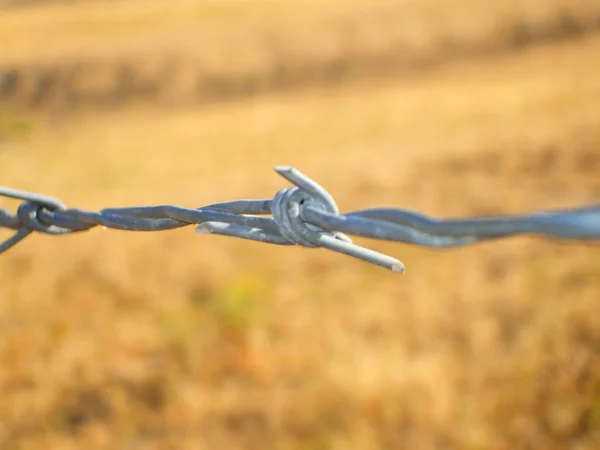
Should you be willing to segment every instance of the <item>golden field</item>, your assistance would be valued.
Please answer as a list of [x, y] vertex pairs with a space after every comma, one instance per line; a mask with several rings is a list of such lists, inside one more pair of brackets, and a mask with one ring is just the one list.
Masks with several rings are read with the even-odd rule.
[[[173, 231], [142, 233], [97, 229], [67, 236], [34, 235], [0, 257], [0, 449], [578, 449], [600, 449], [600, 259], [597, 245], [517, 237], [449, 251], [357, 239], [362, 244], [401, 258], [409, 271], [401, 276], [325, 250], [275, 246], [195, 233], [192, 226]], [[90, 60], [100, 67], [177, 57], [184, 76], [163, 78], [154, 94], [118, 97], [110, 103], [96, 94], [79, 103], [66, 101], [67, 81], [41, 102], [31, 102], [31, 84], [0, 102], [0, 184], [56, 196], [69, 206], [92, 210], [119, 206], [174, 204], [189, 207], [242, 198], [268, 198], [289, 184], [273, 171], [273, 165], [291, 164], [325, 185], [343, 211], [374, 206], [401, 206], [441, 217], [520, 212], [593, 203], [600, 197], [600, 40], [597, 2], [448, 0], [381, 2], [279, 2], [130, 0], [118, 2], [44, 2], [0, 7], [0, 74], [16, 70], [29, 82], [47, 67], [67, 68]], [[246, 63], [259, 61], [261, 89], [238, 89], [231, 95], [196, 96], [198, 75], [213, 57], [220, 62], [213, 80], [247, 79]], [[302, 67], [329, 67], [341, 59], [361, 67], [350, 75], [307, 77]], [[110, 87], [110, 68], [107, 83], [78, 79], [80, 95]], [[514, 45], [515, 23], [528, 36], [527, 45]], [[285, 90], [278, 84], [281, 60], [287, 64]], [[14, 211], [18, 203], [2, 199], [0, 206]], [[352, 37], [352, 47], [338, 45], [340, 36]]]
[[600, 31], [600, 3], [596, 0], [512, 0], [489, 2], [478, 0], [370, 0], [321, 2], [290, 0], [280, 1], [204, 0], [50, 1], [38, 0], [36, 7], [7, 8], [0, 17], [0, 101], [16, 106], [51, 108], [61, 110], [77, 107], [123, 104], [149, 100], [155, 105], [178, 105], [243, 97], [266, 92], [285, 91], [301, 86], [332, 84], [357, 79], [396, 75], [425, 70], [457, 59], [510, 52], [541, 43], [569, 40]]

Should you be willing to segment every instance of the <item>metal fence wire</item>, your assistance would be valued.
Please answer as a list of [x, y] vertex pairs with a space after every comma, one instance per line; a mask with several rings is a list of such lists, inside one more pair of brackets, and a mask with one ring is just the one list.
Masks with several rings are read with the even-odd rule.
[[590, 241], [600, 239], [600, 204], [587, 207], [537, 212], [525, 215], [486, 216], [465, 218], [437, 219], [411, 210], [396, 208], [369, 208], [341, 214], [332, 196], [320, 185], [293, 167], [277, 166], [275, 171], [295, 186], [279, 190], [273, 199], [245, 200], [217, 203], [194, 209], [171, 205], [115, 208], [107, 208], [95, 213], [67, 207], [60, 201], [51, 197], [0, 186], [0, 196], [23, 200], [15, 215], [0, 207], [0, 227], [16, 230], [13, 235], [0, 244], [1, 254], [34, 232], [56, 235], [85, 231], [98, 225], [109, 228], [132, 231], [156, 231], [173, 229], [195, 224], [198, 232], [216, 234], [281, 245], [298, 245], [311, 248], [326, 248], [402, 273], [406, 272], [404, 264], [395, 258], [354, 244], [348, 235], [359, 236], [436, 248], [456, 247], [493, 239], [525, 234], [531, 234], [552, 238]]

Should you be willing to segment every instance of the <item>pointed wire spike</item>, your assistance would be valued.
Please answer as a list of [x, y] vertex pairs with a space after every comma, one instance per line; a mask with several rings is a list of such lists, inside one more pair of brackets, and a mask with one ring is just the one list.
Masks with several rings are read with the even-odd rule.
[[400, 262], [398, 264], [394, 264], [391, 268], [392, 272], [401, 274], [405, 274], [406, 272], [406, 268], [404, 264]]
[[291, 182], [299, 187], [311, 190], [315, 188], [315, 186], [319, 186], [317, 182], [303, 173], [299, 170], [291, 166], [276, 166], [275, 170], [279, 174]]
[[32, 231], [26, 228], [22, 228], [17, 230], [13, 235], [4, 241], [0, 243], [0, 254], [6, 251], [21, 241], [32, 233]]
[[360, 259], [361, 260], [387, 268], [397, 273], [404, 273], [405, 268], [403, 263], [395, 258], [361, 246], [340, 241], [326, 234], [321, 234], [318, 240], [318, 244], [321, 248], [325, 248]]
[[289, 172], [290, 171], [294, 170], [293, 166], [285, 165], [277, 165], [279, 166], [275, 166], [275, 171], [279, 173]]
[[333, 196], [322, 186], [314, 180], [292, 166], [281, 165], [275, 167], [275, 171], [297, 187], [331, 207], [335, 214], [339, 214], [339, 210]]
[[316, 182], [298, 170], [291, 166], [285, 165], [275, 166], [275, 171], [280, 175], [295, 185], [302, 188], [316, 184]]

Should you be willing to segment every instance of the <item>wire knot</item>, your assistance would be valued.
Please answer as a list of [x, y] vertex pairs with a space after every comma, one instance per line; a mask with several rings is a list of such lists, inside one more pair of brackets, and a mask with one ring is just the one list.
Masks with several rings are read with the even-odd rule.
[[50, 212], [66, 210], [66, 206], [59, 200], [52, 197], [4, 187], [0, 187], [0, 195], [2, 196], [24, 201], [19, 207], [16, 216], [8, 217], [12, 223], [10, 227], [17, 230], [11, 237], [0, 243], [0, 253], [4, 252], [22, 240], [34, 231], [49, 234], [64, 234], [70, 232], [71, 230], [58, 227], [54, 225], [44, 223], [40, 219], [40, 213], [44, 211]]
[[321, 247], [345, 254], [389, 268], [393, 271], [403, 273], [405, 269], [404, 265], [396, 259], [353, 244], [351, 239], [346, 235], [336, 230], [321, 228], [312, 221], [307, 220], [309, 213], [336, 219], [341, 219], [337, 205], [331, 195], [319, 184], [299, 171], [290, 166], [278, 166], [274, 170], [296, 186], [278, 191], [271, 203], [271, 214], [281, 236], [291, 243], [309, 247]]
[[17, 217], [21, 224], [21, 226], [30, 230], [48, 234], [65, 234], [71, 232], [72, 230], [45, 223], [40, 220], [40, 213], [44, 210], [51, 213], [55, 211], [62, 211], [67, 208], [61, 202], [57, 201], [52, 203], [48, 202], [30, 201], [26, 201], [20, 205], [17, 211]]
[[302, 209], [307, 206], [333, 214], [338, 215], [339, 210], [333, 198], [329, 195], [321, 195], [324, 193], [308, 192], [300, 187], [294, 186], [295, 187], [285, 188], [277, 192], [272, 202], [272, 214], [282, 236], [286, 238], [289, 242], [306, 247], [313, 248], [320, 247], [319, 238], [321, 234], [326, 234], [343, 241], [351, 243], [351, 239], [342, 233], [338, 232], [327, 232], [314, 225], [305, 222], [302, 217]]

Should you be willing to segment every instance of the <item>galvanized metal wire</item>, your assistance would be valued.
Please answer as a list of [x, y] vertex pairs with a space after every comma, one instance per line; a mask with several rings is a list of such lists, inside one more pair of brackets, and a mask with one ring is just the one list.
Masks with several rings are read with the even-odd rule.
[[600, 239], [600, 205], [571, 209], [536, 212], [530, 214], [443, 219], [436, 219], [414, 211], [398, 208], [371, 208], [341, 214], [332, 196], [320, 185], [296, 169], [288, 166], [278, 166], [274, 170], [294, 185], [279, 191], [273, 199], [253, 200], [240, 200], [213, 204], [195, 209], [169, 205], [104, 209], [96, 213], [67, 207], [60, 201], [51, 197], [0, 186], [0, 196], [22, 200], [15, 215], [0, 207], [0, 227], [16, 230], [14, 234], [0, 245], [0, 254], [6, 251], [34, 232], [49, 234], [67, 234], [84, 231], [97, 226], [132, 231], [161, 231], [197, 224], [197, 232], [223, 235], [279, 245], [298, 245], [310, 248], [326, 248], [402, 273], [406, 272], [404, 264], [395, 258], [354, 244], [349, 235], [437, 248], [457, 247], [488, 240], [524, 234], [538, 235], [549, 238], [591, 241]]

